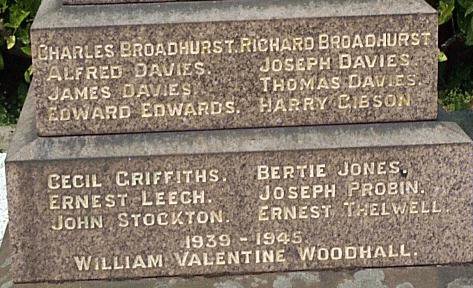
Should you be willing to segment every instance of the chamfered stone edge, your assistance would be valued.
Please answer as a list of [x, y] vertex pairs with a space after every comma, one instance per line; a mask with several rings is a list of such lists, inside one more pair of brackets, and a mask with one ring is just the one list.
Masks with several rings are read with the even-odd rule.
[[[335, 17], [341, 15], [348, 16], [377, 16], [389, 14], [437, 14], [436, 10], [422, 0], [405, 0], [401, 1], [391, 0], [386, 1], [364, 0], [350, 1], [350, 5], [346, 5], [346, 1], [340, 0], [335, 1], [323, 0], [264, 0], [198, 1], [138, 4], [75, 6], [62, 6], [62, 0], [44, 0], [32, 27], [32, 31], [39, 29], [70, 28], [132, 25], [178, 23], [191, 23], [208, 22], [210, 18], [212, 22], [230, 21], [265, 20], [322, 17]], [[107, 15], [106, 19], [102, 15]]]

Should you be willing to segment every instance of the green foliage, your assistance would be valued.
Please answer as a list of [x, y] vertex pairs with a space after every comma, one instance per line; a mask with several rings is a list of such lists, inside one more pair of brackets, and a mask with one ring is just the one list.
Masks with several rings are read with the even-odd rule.
[[9, 50], [16, 48], [28, 57], [31, 56], [29, 31], [34, 17], [38, 9], [41, 2], [40, 0], [0, 0], [0, 30], [3, 40], [0, 47], [2, 46]]
[[457, 5], [457, 11], [458, 9], [457, 18], [457, 22], [459, 27], [464, 35], [466, 35], [466, 44], [469, 45], [473, 45], [473, 0], [458, 0], [459, 5]]
[[431, 4], [437, 5], [439, 13], [440, 48], [442, 53], [439, 56], [440, 68], [439, 87], [440, 91], [439, 95], [439, 99], [442, 105], [448, 110], [473, 109], [473, 5], [473, 0], [431, 0]]
[[463, 91], [459, 88], [455, 88], [451, 90], [442, 91], [440, 94], [440, 98], [443, 105], [447, 111], [452, 111], [468, 109], [472, 109], [473, 105], [473, 91]]
[[455, 8], [455, 0], [441, 0], [439, 4], [439, 25], [441, 25], [449, 21], [453, 16], [453, 12]]
[[31, 53], [29, 31], [35, 15], [39, 7], [41, 0], [0, 0], [0, 75], [2, 80], [0, 84], [0, 124], [2, 124], [14, 122], [23, 103], [28, 85], [31, 80]]
[[439, 14], [439, 25], [449, 24], [453, 25], [455, 32], [454, 37], [461, 36], [465, 41], [466, 45], [473, 46], [473, 0], [439, 0], [438, 4]]
[[6, 110], [6, 108], [0, 105], [0, 124], [10, 124], [15, 122], [16, 120], [13, 115]]
[[448, 60], [448, 59], [447, 55], [443, 52], [441, 51], [439, 55], [438, 60], [440, 62], [444, 62]]
[[444, 66], [440, 66], [440, 76], [439, 85], [442, 90], [449, 90], [460, 89], [465, 91], [469, 91], [469, 90], [473, 91], [473, 63], [457, 63], [454, 69], [447, 74], [444, 70]]

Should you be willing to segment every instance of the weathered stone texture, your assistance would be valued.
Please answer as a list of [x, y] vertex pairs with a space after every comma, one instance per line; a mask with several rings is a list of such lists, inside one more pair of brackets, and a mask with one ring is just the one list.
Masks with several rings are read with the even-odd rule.
[[106, 5], [63, 7], [58, 4], [61, 0], [46, 0], [32, 28], [32, 51], [36, 82], [38, 132], [44, 136], [261, 127], [426, 120], [437, 117], [437, 12], [421, 0], [374, 1], [328, 2], [308, 0], [288, 1], [234, 1], [128, 5]]
[[0, 286], [4, 288], [123, 288], [131, 287], [136, 288], [154, 288], [158, 287], [179, 288], [213, 287], [218, 288], [239, 288], [243, 287], [260, 288], [285, 288], [289, 287], [306, 288], [324, 288], [328, 287], [341, 288], [356, 288], [360, 287], [383, 288], [389, 287], [400, 288], [464, 288], [473, 283], [473, 265], [469, 264], [449, 266], [434, 266], [354, 270], [314, 272], [309, 271], [301, 272], [268, 273], [262, 274], [238, 276], [204, 277], [180, 278], [150, 278], [137, 280], [119, 281], [80, 281], [60, 283], [13, 284], [11, 276], [12, 246], [7, 234], [0, 250]]
[[[155, 2], [159, 3], [166, 2], [189, 2], [189, 0], [63, 0], [63, 3], [67, 5], [83, 5], [104, 4], [124, 4], [143, 3], [151, 3]], [[193, 1], [207, 1], [205, 0], [190, 0]]]
[[[473, 228], [471, 224], [472, 148], [471, 139], [454, 123], [438, 122], [240, 130], [76, 137], [38, 138], [34, 127], [32, 103], [28, 101], [7, 160], [11, 233], [15, 253], [12, 269], [15, 281], [103, 279], [231, 273], [248, 273], [316, 269], [439, 264], [471, 262], [473, 258]], [[119, 269], [126, 256], [143, 257], [162, 255], [164, 260], [161, 268]], [[241, 253], [248, 250], [250, 257], [236, 256], [242, 264], [216, 264], [214, 257], [204, 265], [203, 254], [218, 257], [216, 253]], [[216, 248], [212, 239], [201, 249], [198, 239], [189, 250], [186, 235], [207, 237], [229, 235], [231, 245], [222, 238]], [[79, 271], [76, 262], [78, 256], [99, 257], [99, 270]], [[66, 200], [77, 195], [96, 195], [99, 207], [83, 208], [83, 204]], [[103, 217], [103, 225], [95, 224], [94, 229], [79, 229], [78, 217]], [[281, 252], [280, 259], [261, 264], [256, 256], [258, 250]], [[307, 248], [323, 253], [314, 260], [301, 261], [302, 249]], [[360, 175], [342, 176], [344, 163], [354, 164], [354, 174], [358, 174], [358, 163], [364, 167]], [[182, 256], [187, 252], [200, 256], [181, 267], [175, 252]], [[335, 196], [328, 192], [312, 194], [319, 185], [335, 185]], [[271, 180], [265, 179], [265, 165], [273, 167]], [[189, 194], [187, 190], [204, 196], [192, 198], [194, 204], [188, 204]], [[267, 187], [278, 192], [267, 200], [265, 194]], [[324, 260], [326, 248], [333, 252], [332, 259]], [[147, 206], [153, 197], [158, 193], [158, 204]], [[151, 182], [140, 176], [142, 172], [150, 172]], [[119, 257], [114, 269], [108, 270], [114, 257]], [[84, 187], [84, 174], [91, 179], [89, 187]], [[314, 171], [296, 166], [314, 165]], [[72, 180], [77, 179], [76, 188], [68, 188]], [[68, 224], [56, 224], [62, 216]], [[372, 252], [362, 256], [361, 247]], [[359, 189], [348, 189], [362, 184], [364, 192]], [[376, 196], [370, 186], [378, 188]], [[119, 197], [127, 199], [121, 206]], [[280, 240], [273, 243], [273, 234]], [[350, 212], [348, 208], [362, 205]], [[389, 194], [382, 187], [389, 187]]]

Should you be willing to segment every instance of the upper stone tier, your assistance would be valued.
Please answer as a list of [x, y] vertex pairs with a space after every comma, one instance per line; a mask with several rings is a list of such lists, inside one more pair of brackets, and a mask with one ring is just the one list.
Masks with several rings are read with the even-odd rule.
[[236, 128], [402, 121], [427, 120], [437, 117], [437, 12], [422, 0], [364, 1], [321, 1], [305, 0], [283, 1], [207, 1], [108, 5], [63, 5], [63, 0], [44, 0], [32, 29], [32, 47], [36, 94], [38, 132], [42, 136]]

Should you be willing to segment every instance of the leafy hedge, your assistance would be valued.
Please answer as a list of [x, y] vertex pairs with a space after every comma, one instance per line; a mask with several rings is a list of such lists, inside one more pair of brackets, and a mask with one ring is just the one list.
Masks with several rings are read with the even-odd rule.
[[464, 38], [467, 45], [473, 45], [473, 0], [441, 0], [436, 3], [438, 7], [439, 13], [439, 25], [447, 24], [452, 25], [454, 29], [459, 32], [453, 35], [454, 37], [461, 36]]
[[473, 0], [432, 0], [430, 3], [438, 7], [439, 13], [439, 38], [440, 48], [442, 52], [440, 58], [440, 70], [439, 87], [440, 91], [439, 95], [442, 103], [448, 110], [473, 109]]
[[35, 15], [42, 0], [0, 0], [0, 100], [0, 124], [15, 123], [26, 95], [31, 76], [31, 53], [29, 31]]
[[[426, 0], [433, 6], [439, 9], [439, 38], [440, 48], [442, 52], [439, 57], [440, 64], [439, 93], [441, 102], [448, 110], [457, 110], [473, 107], [473, 0]], [[0, 124], [14, 123], [18, 116], [26, 94], [31, 75], [31, 67], [29, 30], [41, 0], [0, 0]]]

